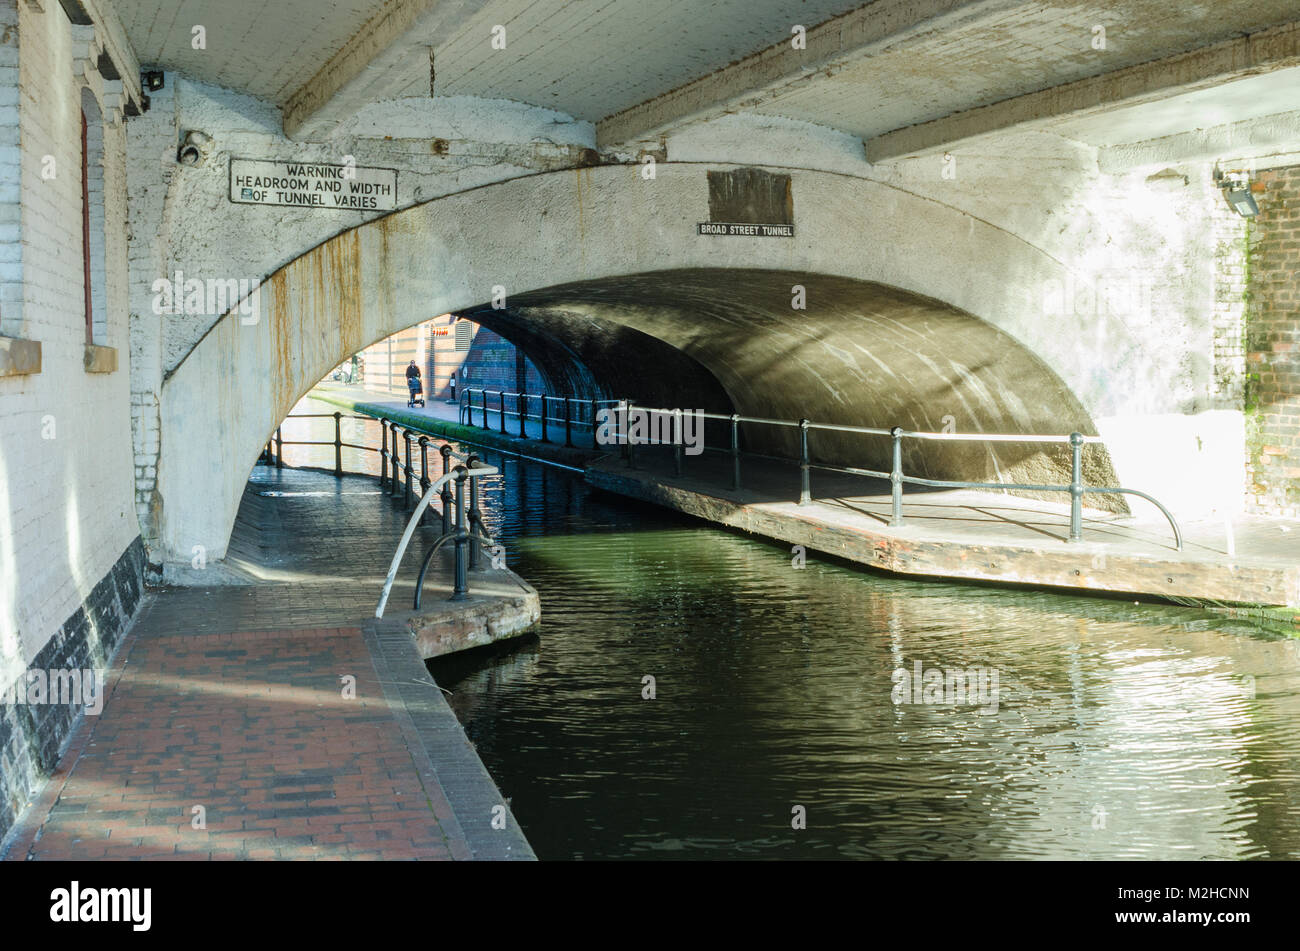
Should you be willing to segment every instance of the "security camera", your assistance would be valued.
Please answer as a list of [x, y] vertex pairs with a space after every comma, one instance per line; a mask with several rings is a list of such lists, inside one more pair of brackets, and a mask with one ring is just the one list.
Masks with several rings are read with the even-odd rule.
[[212, 137], [200, 131], [194, 130], [186, 133], [177, 152], [177, 161], [181, 164], [188, 166], [195, 166], [201, 163], [210, 150], [213, 141]]

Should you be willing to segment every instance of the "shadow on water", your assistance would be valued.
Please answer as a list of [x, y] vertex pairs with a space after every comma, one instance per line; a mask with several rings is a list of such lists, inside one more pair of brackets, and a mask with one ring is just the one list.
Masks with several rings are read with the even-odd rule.
[[[484, 489], [485, 527], [505, 544], [509, 564], [539, 590], [544, 614], [539, 636], [430, 665], [538, 854], [544, 858], [1300, 858], [1300, 644], [1195, 608], [926, 581], [868, 573], [809, 552], [806, 567], [796, 568], [789, 549], [590, 489], [574, 474], [489, 451], [480, 452], [504, 473]], [[901, 693], [900, 671], [912, 676], [939, 671], [942, 686]], [[953, 696], [957, 672], [978, 695]], [[807, 827], [791, 827], [801, 811]]]

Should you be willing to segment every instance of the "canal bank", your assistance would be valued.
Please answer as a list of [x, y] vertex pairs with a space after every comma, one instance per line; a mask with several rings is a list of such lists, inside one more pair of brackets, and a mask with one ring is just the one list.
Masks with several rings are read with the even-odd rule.
[[536, 620], [536, 591], [506, 571], [471, 578], [471, 601], [450, 606], [445, 585], [429, 585], [419, 614], [408, 610], [421, 550], [406, 557], [385, 618], [373, 617], [384, 574], [408, 515], [368, 478], [259, 466], [252, 474], [236, 527], [223, 583], [156, 589], [113, 663], [101, 715], [84, 718], [38, 799], [30, 805], [4, 845], [6, 859], [529, 859], [535, 856], [501, 793], [421, 659], [438, 644], [421, 643], [413, 616], [445, 643], [448, 623], [480, 615], [493, 594], [531, 601]]
[[1133, 517], [1084, 508], [1084, 541], [1069, 544], [1069, 505], [980, 491], [908, 489], [904, 497], [904, 526], [890, 525], [890, 489], [887, 481], [825, 472], [815, 474], [816, 495], [809, 505], [797, 505], [798, 466], [769, 459], [745, 459], [744, 489], [730, 489], [731, 459], [714, 453], [687, 460], [683, 475], [676, 473], [671, 451], [655, 447], [638, 448], [633, 469], [621, 452], [571, 448], [539, 441], [540, 428], [529, 420], [521, 437], [515, 414], [474, 416], [482, 425], [458, 425], [455, 405], [434, 402], [426, 409], [410, 409], [354, 387], [323, 385], [312, 396], [351, 410], [395, 419], [416, 429], [519, 455], [583, 469], [589, 485], [721, 525], [838, 557], [872, 569], [911, 576], [1155, 597], [1205, 606], [1291, 636], [1300, 636], [1300, 521], [1241, 515], [1231, 521], [1203, 519], [1182, 524], [1183, 550], [1177, 550], [1169, 525], [1150, 508]]
[[[310, 391], [309, 398], [347, 411], [365, 414], [378, 419], [388, 419], [415, 430], [473, 447], [495, 449], [527, 458], [534, 458], [580, 470], [591, 461], [607, 454], [607, 450], [592, 446], [590, 429], [575, 435], [584, 444], [564, 445], [562, 430], [551, 432], [552, 441], [541, 441], [540, 426], [535, 422], [525, 423], [525, 436], [519, 436], [517, 416], [507, 411], [504, 422], [496, 415], [489, 418], [496, 426], [460, 423], [457, 405], [431, 400], [423, 407], [409, 407], [402, 401], [388, 399], [359, 387], [322, 383]], [[482, 419], [475, 410], [475, 419]]]
[[902, 525], [891, 525], [891, 490], [887, 480], [818, 474], [814, 499], [802, 505], [797, 501], [798, 467], [773, 460], [746, 461], [743, 489], [730, 488], [730, 461], [720, 457], [692, 458], [688, 474], [676, 475], [670, 451], [640, 450], [635, 470], [614, 457], [594, 461], [586, 469], [586, 480], [594, 486], [784, 542], [900, 574], [1236, 604], [1300, 607], [1300, 521], [1241, 517], [1228, 539], [1223, 522], [1184, 524], [1182, 550], [1176, 549], [1168, 524], [1086, 510], [1082, 542], [1069, 543], [1069, 506], [972, 490], [911, 491], [904, 494]]

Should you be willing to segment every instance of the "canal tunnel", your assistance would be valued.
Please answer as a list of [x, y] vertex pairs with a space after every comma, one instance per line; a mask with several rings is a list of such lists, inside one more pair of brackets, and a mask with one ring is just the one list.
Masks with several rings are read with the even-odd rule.
[[[1059, 377], [1023, 345], [984, 321], [941, 302], [881, 284], [830, 276], [752, 269], [678, 269], [567, 284], [513, 296], [506, 308], [483, 306], [461, 312], [523, 348], [559, 394], [589, 399], [633, 399], [638, 405], [865, 427], [951, 433], [1097, 434], [1088, 413]], [[1070, 476], [1067, 449], [1033, 444], [907, 441], [904, 462], [908, 473], [925, 478], [999, 482], [1066, 483]], [[885, 470], [890, 467], [888, 438], [813, 430], [809, 451], [814, 462]], [[800, 452], [795, 429], [746, 423], [741, 436], [744, 450], [793, 459]], [[1085, 477], [1094, 485], [1115, 485], [1115, 474], [1104, 448], [1085, 450]], [[716, 425], [707, 434], [710, 446], [725, 447], [725, 430]], [[1112, 497], [1093, 496], [1088, 502], [1102, 509]]]

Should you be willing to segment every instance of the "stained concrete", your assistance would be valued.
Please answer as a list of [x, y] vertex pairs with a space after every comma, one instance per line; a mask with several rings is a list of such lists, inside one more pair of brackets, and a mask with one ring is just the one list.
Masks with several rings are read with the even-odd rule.
[[[261, 322], [245, 326], [236, 315], [222, 317], [168, 379], [161, 394], [157, 522], [146, 532], [157, 560], [187, 560], [195, 543], [221, 557], [247, 470], [269, 435], [301, 395], [353, 352], [432, 313], [482, 308], [503, 288], [508, 304], [559, 309], [566, 304], [662, 340], [708, 370], [742, 413], [770, 404], [774, 415], [832, 419], [940, 429], [949, 415], [958, 431], [1096, 432], [1103, 417], [1125, 424], [1106, 444], [1120, 481], [1135, 469], [1166, 485], [1193, 463], [1199, 471], [1241, 449], [1227, 428], [1207, 429], [1187, 395], [1210, 385], [1208, 315], [1161, 308], [1118, 312], [1097, 308], [1062, 319], [1044, 312], [1044, 294], [1073, 280], [1064, 264], [1016, 237], [971, 216], [885, 185], [822, 173], [792, 171], [795, 237], [786, 239], [711, 238], [693, 233], [708, 208], [708, 167], [660, 163], [654, 182], [625, 167], [581, 169], [495, 185], [415, 206], [340, 234], [272, 275], [259, 289]], [[1180, 505], [1213, 507], [1203, 491], [1182, 494]], [[683, 288], [653, 278], [656, 272], [703, 272], [682, 274]], [[195, 431], [202, 433], [210, 453], [186, 452]], [[615, 288], [618, 278], [643, 293], [633, 302]], [[796, 284], [807, 290], [807, 310], [792, 308]], [[643, 353], [610, 354], [633, 367]]]

